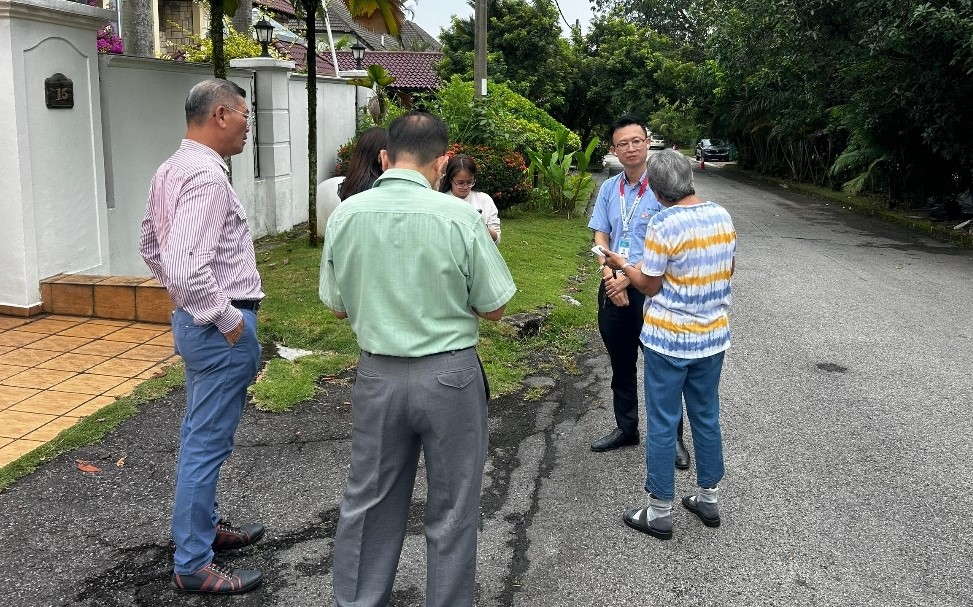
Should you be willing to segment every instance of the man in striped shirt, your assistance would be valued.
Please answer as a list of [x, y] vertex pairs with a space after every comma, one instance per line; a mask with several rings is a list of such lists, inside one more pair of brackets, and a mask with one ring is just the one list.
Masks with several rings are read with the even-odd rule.
[[621, 271], [646, 296], [642, 334], [648, 426], [646, 446], [646, 490], [649, 494], [647, 507], [624, 511], [623, 520], [629, 526], [663, 540], [672, 538], [671, 504], [675, 494], [673, 466], [677, 427], [684, 397], [691, 427], [696, 457], [698, 491], [682, 500], [683, 506], [711, 528], [720, 526], [717, 484], [724, 474], [718, 391], [724, 353], [730, 344], [728, 313], [731, 292], [730, 280], [735, 268], [736, 233], [730, 215], [718, 204], [696, 197], [690, 160], [678, 152], [667, 150], [650, 156], [647, 169], [650, 186], [665, 209], [653, 216], [647, 228], [641, 271], [619, 254], [609, 252], [605, 263]]
[[173, 583], [178, 591], [223, 594], [246, 592], [261, 584], [260, 571], [228, 568], [214, 560], [214, 550], [242, 548], [258, 540], [265, 530], [258, 522], [236, 527], [221, 518], [216, 507], [216, 490], [220, 467], [232, 451], [234, 437], [247, 397], [246, 390], [257, 374], [261, 350], [256, 335], [256, 312], [264, 295], [256, 265], [253, 243], [243, 207], [228, 179], [224, 158], [243, 151], [250, 126], [250, 116], [243, 89], [227, 80], [203, 80], [190, 91], [186, 103], [187, 132], [178, 150], [158, 169], [152, 181], [140, 241], [140, 253], [153, 274], [166, 288], [177, 308], [171, 317], [175, 349], [185, 362], [187, 406], [181, 429], [171, 536], [175, 544]]

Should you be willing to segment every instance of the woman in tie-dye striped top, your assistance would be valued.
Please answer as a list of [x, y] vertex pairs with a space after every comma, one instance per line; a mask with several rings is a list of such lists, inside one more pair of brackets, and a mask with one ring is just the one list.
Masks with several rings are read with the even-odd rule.
[[671, 505], [675, 495], [674, 462], [677, 423], [681, 414], [683, 398], [691, 427], [697, 466], [697, 492], [682, 499], [683, 506], [712, 528], [720, 525], [717, 484], [724, 475], [718, 392], [724, 354], [730, 343], [728, 312], [731, 291], [730, 282], [735, 266], [736, 235], [730, 215], [719, 205], [696, 197], [690, 160], [676, 151], [663, 151], [649, 156], [647, 173], [651, 188], [664, 208], [649, 221], [641, 269], [616, 254], [608, 254], [607, 265], [624, 271], [630, 282], [646, 295], [642, 338], [645, 369], [645, 400], [647, 404], [646, 483], [649, 498], [647, 507], [624, 512], [623, 520], [629, 526], [664, 540], [672, 537]]
[[660, 353], [679, 358], [703, 358], [726, 350], [730, 344], [728, 313], [731, 297], [730, 278], [732, 274], [736, 241], [734, 228], [729, 213], [717, 203], [697, 200], [689, 204], [676, 204], [661, 211], [649, 221], [645, 242], [642, 273], [663, 278], [660, 290], [645, 302], [643, 327], [640, 337], [644, 346]]

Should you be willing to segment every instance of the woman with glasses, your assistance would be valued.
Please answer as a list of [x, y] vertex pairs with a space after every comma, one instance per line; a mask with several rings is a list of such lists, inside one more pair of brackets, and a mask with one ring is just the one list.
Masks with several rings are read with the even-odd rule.
[[498, 210], [491, 196], [483, 192], [473, 190], [477, 169], [475, 162], [470, 156], [463, 154], [455, 154], [447, 163], [443, 178], [440, 183], [440, 192], [451, 193], [455, 196], [464, 200], [481, 214], [492, 238], [495, 243], [499, 243], [501, 232]]

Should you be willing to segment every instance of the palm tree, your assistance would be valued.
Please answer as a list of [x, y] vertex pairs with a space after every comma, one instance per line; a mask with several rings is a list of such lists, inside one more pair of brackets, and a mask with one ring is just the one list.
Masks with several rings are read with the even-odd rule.
[[226, 14], [234, 15], [237, 7], [237, 0], [210, 0], [210, 37], [212, 41], [212, 60], [214, 67], [214, 78], [226, 79], [226, 71], [224, 47], [224, 18]]
[[249, 31], [252, 25], [252, 12], [253, 4], [252, 0], [239, 0], [239, 5], [232, 18], [232, 26], [234, 30], [241, 33], [245, 33]]
[[379, 65], [369, 65], [364, 78], [351, 79], [348, 83], [354, 85], [372, 89], [374, 93], [368, 103], [367, 109], [370, 116], [376, 125], [380, 124], [387, 113], [389, 101], [387, 87], [395, 82], [396, 78]]
[[[316, 81], [316, 20], [318, 16], [325, 17], [327, 8], [325, 2], [338, 0], [300, 0], [294, 4], [297, 13], [305, 20], [307, 48], [308, 137], [309, 189], [308, 214], [309, 220], [309, 246], [317, 247], [316, 197], [317, 193], [317, 136], [316, 113], [317, 108]], [[398, 37], [404, 18], [404, 0], [340, 0], [345, 3], [354, 20], [372, 30]]]
[[154, 57], [154, 23], [151, 0], [127, 0], [120, 5], [120, 24], [124, 37], [126, 54], [143, 57]]

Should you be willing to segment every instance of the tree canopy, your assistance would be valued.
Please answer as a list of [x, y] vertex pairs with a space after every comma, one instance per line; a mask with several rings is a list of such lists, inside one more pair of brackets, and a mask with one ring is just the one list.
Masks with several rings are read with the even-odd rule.
[[[854, 3], [821, 0], [590, 0], [597, 13], [586, 33], [576, 30], [561, 36], [554, 0], [489, 0], [489, 75], [536, 103], [587, 141], [623, 113], [634, 113], [648, 119], [651, 129], [676, 144], [691, 145], [700, 137], [728, 138], [735, 144], [741, 164], [774, 175], [883, 195], [892, 204], [920, 205], [931, 194], [959, 191], [973, 186], [973, 149], [969, 144], [973, 128], [973, 0], [860, 0]], [[473, 19], [455, 19], [442, 35], [446, 57], [440, 68], [444, 76], [472, 77]]]

